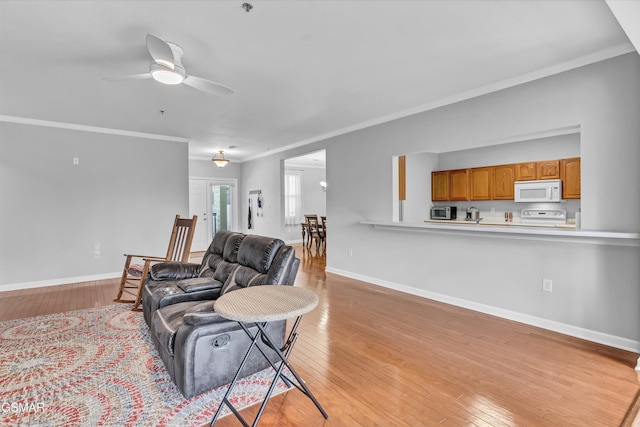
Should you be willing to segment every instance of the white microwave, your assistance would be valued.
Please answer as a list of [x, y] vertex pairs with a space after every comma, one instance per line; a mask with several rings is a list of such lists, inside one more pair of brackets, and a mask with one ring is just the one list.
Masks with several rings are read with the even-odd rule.
[[551, 180], [518, 181], [514, 183], [514, 196], [515, 202], [560, 202], [562, 199], [562, 181], [558, 179], [553, 179]]

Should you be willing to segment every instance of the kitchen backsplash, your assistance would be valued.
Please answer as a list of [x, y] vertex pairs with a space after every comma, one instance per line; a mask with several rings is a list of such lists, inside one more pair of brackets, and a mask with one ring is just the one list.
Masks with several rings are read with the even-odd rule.
[[567, 219], [573, 221], [575, 214], [580, 208], [580, 200], [565, 200], [559, 203], [517, 203], [509, 201], [495, 201], [461, 201], [439, 202], [433, 202], [433, 206], [457, 206], [457, 219], [464, 219], [466, 215], [466, 209], [470, 207], [475, 207], [479, 209], [480, 213], [480, 217], [493, 217], [504, 218], [504, 212], [513, 212], [513, 218], [520, 218], [522, 209], [565, 209], [567, 212]]

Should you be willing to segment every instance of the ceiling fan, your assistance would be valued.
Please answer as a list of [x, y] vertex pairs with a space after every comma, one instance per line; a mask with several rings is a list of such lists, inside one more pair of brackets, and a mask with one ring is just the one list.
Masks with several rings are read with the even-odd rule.
[[221, 84], [202, 78], [187, 74], [181, 62], [184, 51], [179, 45], [165, 41], [152, 34], [147, 34], [146, 39], [147, 48], [154, 61], [150, 64], [149, 73], [138, 74], [119, 77], [109, 78], [104, 80], [135, 80], [152, 78], [161, 83], [169, 85], [173, 85], [184, 84], [213, 95], [229, 95], [234, 91]]

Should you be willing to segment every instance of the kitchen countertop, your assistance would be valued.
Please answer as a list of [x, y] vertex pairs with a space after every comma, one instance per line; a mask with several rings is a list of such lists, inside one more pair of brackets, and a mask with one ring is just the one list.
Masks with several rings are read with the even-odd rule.
[[569, 223], [558, 226], [547, 227], [520, 223], [516, 217], [512, 223], [487, 218], [478, 224], [474, 221], [458, 220], [449, 221], [445, 220], [426, 220], [422, 222], [403, 222], [368, 220], [360, 221], [360, 224], [373, 226], [374, 228], [401, 231], [411, 231], [431, 233], [439, 233], [481, 236], [531, 240], [558, 241], [562, 242], [600, 244], [623, 246], [640, 246], [640, 233], [615, 232], [583, 229], [575, 229], [575, 224]]
[[563, 224], [540, 224], [522, 223], [520, 217], [513, 218], [513, 221], [505, 221], [503, 217], [485, 217], [477, 225], [475, 221], [468, 221], [463, 219], [449, 220], [424, 220], [425, 223], [441, 224], [472, 225], [497, 226], [520, 227], [534, 227], [539, 228], [541, 227], [551, 229], [559, 228], [576, 230], [574, 219], [567, 220], [567, 222]]

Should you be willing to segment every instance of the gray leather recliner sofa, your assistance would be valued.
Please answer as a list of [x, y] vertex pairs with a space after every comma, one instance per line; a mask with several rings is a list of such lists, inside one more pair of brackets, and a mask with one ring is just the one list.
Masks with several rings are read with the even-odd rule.
[[[200, 264], [173, 262], [161, 263], [153, 266], [144, 287], [142, 300], [145, 321], [149, 326], [151, 337], [171, 378], [185, 397], [189, 398], [230, 382], [250, 344], [250, 340], [236, 322], [225, 319], [214, 312], [213, 303], [220, 295], [243, 287], [266, 285], [293, 285], [300, 261], [296, 258], [294, 249], [279, 239], [225, 231], [220, 231], [215, 236]], [[258, 351], [253, 351], [241, 375], [246, 376], [266, 368], [270, 365]], [[270, 322], [268, 330], [279, 346], [284, 345], [286, 321]], [[266, 354], [276, 360], [275, 353], [263, 344], [259, 344]]]

